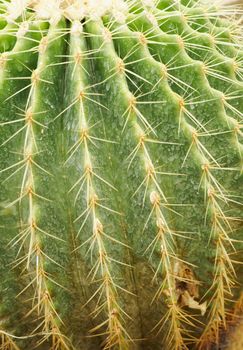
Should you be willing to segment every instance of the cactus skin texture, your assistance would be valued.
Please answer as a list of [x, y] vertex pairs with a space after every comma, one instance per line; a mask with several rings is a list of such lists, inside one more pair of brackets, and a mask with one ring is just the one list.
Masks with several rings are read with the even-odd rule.
[[243, 97], [243, 59], [240, 12], [229, 5], [219, 8], [210, 2], [190, 0], [132, 1], [68, 1], [60, 3], [53, 0], [0, 2], [0, 291], [0, 350], [87, 350], [110, 349], [129, 350], [150, 349], [177, 350], [218, 348], [223, 334], [239, 315], [235, 305], [239, 305], [243, 278], [242, 263], [243, 235], [242, 220], [243, 166], [242, 127]]

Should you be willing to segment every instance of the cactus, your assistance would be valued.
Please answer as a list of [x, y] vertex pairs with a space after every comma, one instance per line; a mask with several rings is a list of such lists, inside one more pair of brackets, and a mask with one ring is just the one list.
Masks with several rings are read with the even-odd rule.
[[35, 0], [0, 1], [0, 301], [0, 350], [91, 350], [106, 349], [133, 350], [146, 349], [163, 350], [210, 349], [218, 346], [232, 319], [236, 324], [239, 311], [235, 311], [241, 300], [243, 274], [241, 256], [243, 246], [242, 211], [242, 182], [243, 149], [242, 144], [243, 70], [242, 29], [240, 25], [241, 10], [229, 5], [219, 7], [211, 1], [195, 0], [93, 0], [83, 1]]

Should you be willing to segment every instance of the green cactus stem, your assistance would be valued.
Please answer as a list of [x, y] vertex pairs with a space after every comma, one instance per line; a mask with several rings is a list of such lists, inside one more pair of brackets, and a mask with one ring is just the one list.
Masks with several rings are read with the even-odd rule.
[[0, 302], [0, 350], [96, 350], [100, 349], [129, 350], [209, 350], [222, 344], [222, 334], [230, 334], [241, 316], [242, 282], [243, 217], [242, 210], [243, 176], [242, 116], [243, 110], [243, 60], [241, 10], [235, 5], [223, 5], [201, 0], [93, 0], [83, 1], [35, 0], [0, 0]]

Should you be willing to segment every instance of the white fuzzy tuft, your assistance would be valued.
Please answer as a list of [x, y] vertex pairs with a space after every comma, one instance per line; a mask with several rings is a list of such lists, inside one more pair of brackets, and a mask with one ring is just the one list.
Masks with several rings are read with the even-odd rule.
[[62, 11], [60, 5], [61, 4], [60, 0], [39, 0], [41, 1], [36, 1], [31, 4], [35, 11], [38, 18], [45, 19], [51, 19], [51, 21], [56, 22], [60, 19], [62, 15]]
[[59, 20], [61, 16], [65, 16], [71, 20], [80, 20], [87, 16], [88, 17], [94, 19], [100, 18], [107, 13], [111, 13], [118, 22], [123, 22], [128, 11], [128, 6], [124, 0], [55, 0], [11, 0], [11, 2], [7, 4], [7, 17], [8, 21], [13, 21], [22, 15], [27, 8], [33, 9], [36, 13], [36, 18], [46, 19], [50, 19], [53, 21]]
[[[7, 13], [6, 17], [9, 22], [11, 22], [15, 20], [23, 14], [28, 7], [34, 10], [37, 18], [44, 19], [48, 19], [52, 21], [58, 21], [63, 16], [64, 16], [71, 20], [81, 20], [85, 17], [96, 19], [101, 17], [108, 13], [112, 15], [117, 22], [124, 23], [128, 10], [128, 5], [129, 1], [123, 0], [12, 0], [9, 2], [5, 1], [7, 9]], [[221, 6], [227, 14], [227, 6], [231, 7], [230, 13], [232, 13], [232, 8], [231, 4], [234, 4], [236, 0], [200, 0], [200, 4], [211, 7], [215, 5], [219, 7], [220, 10]], [[148, 12], [150, 9], [156, 7], [157, 1], [155, 0], [137, 0], [139, 5], [141, 3]], [[131, 1], [131, 3], [135, 3], [137, 1]]]
[[28, 3], [28, 0], [11, 0], [11, 2], [7, 3], [7, 14], [6, 19], [10, 22], [14, 21], [14, 20], [22, 15], [26, 8]]

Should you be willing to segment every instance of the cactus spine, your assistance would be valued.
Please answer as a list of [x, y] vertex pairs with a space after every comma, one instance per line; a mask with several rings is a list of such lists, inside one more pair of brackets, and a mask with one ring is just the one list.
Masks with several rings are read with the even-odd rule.
[[0, 2], [0, 243], [0, 350], [47, 349], [53, 350], [114, 349], [124, 350], [153, 349], [179, 350], [208, 349], [219, 346], [222, 332], [226, 332], [230, 321], [238, 322], [242, 284], [241, 252], [243, 235], [242, 224], [243, 156], [242, 137], [243, 81], [241, 11], [230, 5], [219, 7], [206, 1], [182, 0], [133, 0], [73, 1], [46, 0], [29, 1], [14, 0]]

